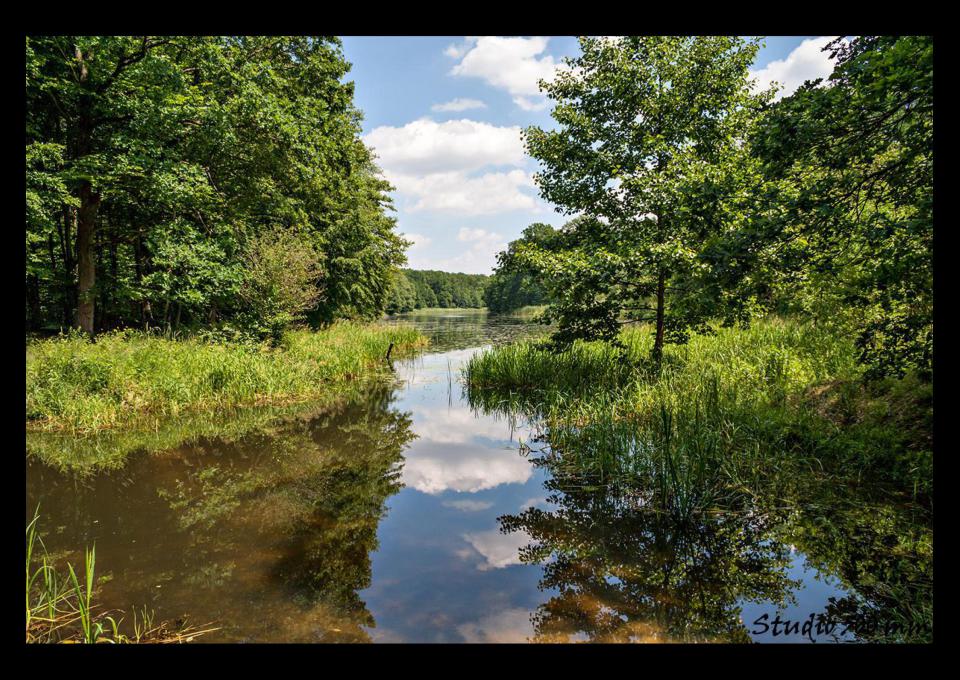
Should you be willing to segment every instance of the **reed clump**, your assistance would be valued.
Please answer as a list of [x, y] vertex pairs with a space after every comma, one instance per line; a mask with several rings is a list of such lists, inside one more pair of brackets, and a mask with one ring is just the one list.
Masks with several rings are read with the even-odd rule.
[[113, 644], [136, 643], [180, 643], [193, 641], [197, 637], [217, 629], [209, 626], [198, 627], [156, 621], [155, 614], [144, 606], [140, 611], [133, 609], [131, 629], [125, 633], [123, 612], [101, 610], [95, 600], [97, 586], [95, 573], [96, 561], [95, 546], [84, 551], [84, 568], [79, 575], [71, 563], [66, 563], [66, 574], [52, 560], [45, 547], [38, 531], [39, 516], [36, 511], [26, 528], [25, 593], [26, 643], [109, 643]]
[[[769, 318], [746, 328], [715, 328], [712, 333], [693, 337], [686, 345], [667, 345], [659, 367], [649, 360], [653, 334], [644, 326], [623, 331], [617, 344], [579, 341], [559, 352], [543, 342], [529, 341], [492, 349], [474, 357], [463, 370], [472, 404], [479, 409], [507, 411], [518, 408], [538, 419], [554, 461], [586, 475], [633, 481], [650, 495], [648, 501], [681, 513], [707, 508], [735, 494], [747, 493], [761, 481], [800, 468], [830, 475], [879, 477], [916, 496], [932, 497], [932, 448], [929, 441], [931, 405], [929, 388], [913, 377], [864, 388], [853, 342], [824, 328], [788, 319]], [[824, 408], [824, 393], [830, 394], [830, 408]]]

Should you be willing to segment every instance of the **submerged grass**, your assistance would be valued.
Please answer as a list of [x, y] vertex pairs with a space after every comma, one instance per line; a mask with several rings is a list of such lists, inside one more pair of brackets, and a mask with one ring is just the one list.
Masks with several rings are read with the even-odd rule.
[[554, 461], [587, 475], [632, 480], [650, 496], [646, 500], [682, 515], [708, 507], [734, 494], [747, 494], [778, 474], [801, 468], [830, 476], [881, 478], [915, 497], [932, 498], [932, 447], [929, 440], [932, 406], [930, 386], [913, 377], [869, 385], [862, 381], [851, 341], [824, 328], [774, 317], [745, 329], [721, 328], [709, 335], [693, 337], [687, 345], [666, 347], [659, 372], [649, 363], [652, 335], [647, 327], [623, 331], [619, 348], [603, 342], [577, 342], [563, 352], [552, 352], [544, 342], [525, 341], [477, 354], [464, 369], [472, 405], [485, 410], [521, 409], [539, 418]]
[[76, 336], [29, 342], [27, 346], [26, 405], [28, 430], [64, 430], [90, 432], [123, 426], [147, 413], [153, 416], [175, 416], [182, 413], [246, 405], [299, 401], [321, 395], [332, 386], [387, 371], [384, 358], [392, 343], [392, 357], [425, 344], [426, 340], [413, 326], [341, 322], [319, 332], [295, 331], [286, 334], [278, 347], [214, 344], [195, 339], [173, 341], [128, 331], [104, 334], [93, 343]]

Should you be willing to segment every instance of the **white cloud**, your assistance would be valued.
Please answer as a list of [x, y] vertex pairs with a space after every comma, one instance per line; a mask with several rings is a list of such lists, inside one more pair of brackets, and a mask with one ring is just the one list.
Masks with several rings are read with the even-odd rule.
[[550, 504], [546, 497], [539, 496], [541, 497], [533, 497], [524, 502], [520, 507], [520, 510], [523, 511], [529, 508], [536, 507], [549, 507]]
[[450, 101], [440, 104], [436, 104], [431, 107], [431, 110], [439, 112], [459, 112], [472, 109], [482, 109], [487, 108], [486, 104], [480, 100], [468, 98], [456, 98]]
[[535, 187], [530, 173], [523, 169], [527, 163], [519, 127], [498, 126], [466, 119], [437, 122], [428, 118], [422, 118], [400, 127], [380, 126], [365, 136], [365, 142], [374, 148], [383, 172], [399, 193], [398, 207], [407, 212], [427, 211], [453, 213], [464, 216], [488, 215], [513, 211], [537, 212], [544, 207], [531, 193]]
[[414, 233], [400, 234], [400, 236], [406, 240], [412, 241], [412, 245], [407, 249], [410, 250], [421, 249], [431, 244], [432, 243], [432, 239], [424, 235]]
[[777, 98], [788, 96], [807, 80], [814, 80], [818, 78], [826, 78], [831, 74], [834, 65], [827, 52], [821, 49], [836, 37], [822, 36], [803, 41], [783, 59], [770, 62], [764, 68], [751, 72], [751, 76], [755, 78], [755, 91], [766, 90], [774, 81], [781, 86], [777, 94]]
[[[463, 241], [481, 241], [491, 235], [485, 229], [479, 229], [461, 228], [458, 233], [458, 240]], [[493, 236], [500, 237], [493, 233]]]
[[468, 40], [463, 46], [449, 46], [445, 54], [461, 60], [451, 70], [452, 75], [480, 78], [490, 85], [507, 91], [519, 107], [525, 110], [537, 110], [546, 106], [546, 101], [541, 99], [538, 83], [540, 79], [551, 80], [564, 65], [549, 54], [544, 54], [550, 38], [544, 37], [506, 37], [488, 36]]
[[418, 451], [408, 452], [401, 475], [404, 484], [426, 494], [434, 495], [450, 490], [462, 493], [472, 493], [493, 488], [503, 484], [525, 483], [532, 474], [529, 463], [513, 451], [505, 452], [509, 455], [496, 455], [480, 446], [468, 447], [452, 456], [449, 446], [420, 446]]
[[546, 109], [549, 105], [549, 101], [542, 98], [538, 100], [522, 96], [515, 96], [514, 101], [518, 107], [525, 111], [538, 111]]
[[428, 118], [422, 118], [400, 127], [380, 126], [371, 131], [363, 140], [376, 151], [380, 166], [387, 175], [411, 173], [420, 174], [455, 171], [472, 171], [488, 165], [524, 166], [525, 155], [519, 126], [503, 127], [466, 119], [446, 121], [439, 123]]
[[471, 244], [467, 250], [454, 257], [437, 261], [439, 267], [447, 271], [457, 271], [467, 273], [489, 273], [496, 263], [496, 254], [507, 248], [507, 243], [503, 236], [495, 232], [488, 232], [482, 229], [471, 229], [461, 228], [458, 233], [458, 240]]
[[485, 510], [492, 507], [494, 503], [487, 501], [465, 500], [456, 500], [452, 501], [446, 501], [441, 504], [445, 507], [450, 507], [465, 512], [476, 512]]
[[513, 447], [492, 447], [489, 441], [491, 424], [488, 419], [476, 417], [469, 408], [451, 408], [445, 404], [441, 406], [420, 406], [415, 415], [412, 428], [418, 437], [409, 444], [401, 474], [404, 484], [424, 493], [437, 494], [447, 491], [471, 493], [493, 488], [502, 484], [525, 483], [532, 475], [532, 468], [528, 461], [519, 455]]
[[519, 554], [520, 549], [532, 543], [532, 538], [524, 531], [509, 532], [505, 534], [496, 529], [486, 531], [466, 534], [464, 538], [476, 552], [485, 559], [477, 565], [478, 570], [484, 571], [522, 564]]
[[410, 213], [425, 211], [455, 213], [462, 216], [488, 215], [519, 210], [534, 212], [540, 209], [540, 203], [532, 195], [525, 193], [520, 189], [535, 187], [531, 175], [522, 170], [517, 169], [507, 172], [490, 172], [470, 177], [467, 172], [457, 171], [419, 175], [407, 174], [388, 174], [388, 178], [406, 200], [403, 207]]
[[460, 58], [469, 51], [472, 45], [476, 43], [477, 38], [475, 37], [468, 36], [461, 45], [450, 44], [444, 51], [444, 54], [451, 58], [458, 59]]

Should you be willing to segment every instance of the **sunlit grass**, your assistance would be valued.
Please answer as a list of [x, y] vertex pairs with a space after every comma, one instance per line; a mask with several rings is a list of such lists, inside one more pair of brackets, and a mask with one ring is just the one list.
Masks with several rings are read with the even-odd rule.
[[[517, 408], [538, 418], [555, 461], [587, 475], [632, 479], [662, 505], [682, 514], [708, 506], [729, 494], [747, 492], [761, 480], [798, 466], [828, 474], [868, 474], [890, 480], [914, 496], [932, 494], [932, 450], [921, 440], [930, 406], [929, 388], [909, 379], [875, 387], [873, 396], [865, 393], [852, 341], [823, 328], [773, 317], [745, 329], [719, 328], [712, 334], [693, 337], [686, 345], [667, 345], [659, 371], [649, 361], [652, 338], [649, 327], [630, 328], [620, 335], [621, 348], [604, 342], [577, 342], [563, 351], [552, 351], [545, 342], [523, 341], [477, 354], [463, 370], [474, 407], [505, 412]], [[903, 402], [895, 413], [888, 406], [895, 397]], [[828, 406], [820, 395], [831, 394]], [[910, 434], [904, 421], [914, 424]]]
[[301, 400], [317, 396], [337, 385], [387, 371], [385, 356], [392, 342], [394, 357], [427, 343], [413, 326], [349, 323], [344, 321], [319, 332], [293, 331], [284, 336], [279, 347], [214, 344], [195, 339], [173, 341], [131, 332], [110, 333], [99, 336], [94, 344], [76, 336], [29, 342], [27, 347], [26, 402], [28, 429], [90, 431], [120, 427], [145, 414], [156, 416], [177, 416], [185, 412]]

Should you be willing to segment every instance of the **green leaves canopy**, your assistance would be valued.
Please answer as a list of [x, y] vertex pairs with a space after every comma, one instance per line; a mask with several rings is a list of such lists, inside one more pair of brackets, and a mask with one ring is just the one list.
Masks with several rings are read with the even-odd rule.
[[403, 261], [403, 245], [388, 214], [390, 186], [380, 178], [372, 156], [359, 138], [361, 114], [353, 104], [353, 83], [343, 81], [349, 69], [337, 38], [327, 36], [213, 37], [97, 37], [58, 36], [27, 38], [27, 192], [28, 317], [31, 327], [71, 323], [78, 252], [74, 237], [78, 197], [85, 182], [101, 198], [93, 244], [97, 272], [97, 327], [144, 323], [209, 323], [211, 319], [238, 319], [245, 308], [240, 293], [245, 274], [242, 258], [251, 239], [277, 229], [290, 231], [323, 256], [325, 273], [310, 315], [320, 323], [344, 316], [373, 316], [383, 312], [391, 271]]

